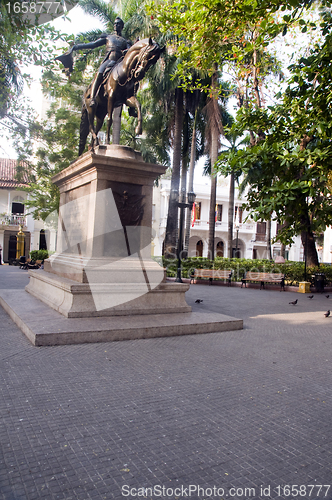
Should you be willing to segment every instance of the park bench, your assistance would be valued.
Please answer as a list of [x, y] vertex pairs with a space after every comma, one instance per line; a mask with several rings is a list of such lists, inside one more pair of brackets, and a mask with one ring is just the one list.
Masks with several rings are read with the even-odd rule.
[[241, 289], [244, 283], [245, 287], [247, 282], [260, 282], [260, 289], [265, 288], [265, 283], [280, 283], [281, 287], [280, 291], [283, 289], [285, 292], [285, 284], [284, 282], [285, 276], [281, 273], [256, 272], [248, 271], [242, 279]]
[[208, 278], [210, 282], [211, 286], [213, 279], [218, 279], [227, 280], [228, 282], [228, 286], [232, 285], [231, 284], [231, 279], [233, 271], [232, 269], [223, 270], [215, 269], [194, 269], [194, 271], [190, 276], [190, 283], [194, 282], [197, 278], [204, 278], [202, 279]]

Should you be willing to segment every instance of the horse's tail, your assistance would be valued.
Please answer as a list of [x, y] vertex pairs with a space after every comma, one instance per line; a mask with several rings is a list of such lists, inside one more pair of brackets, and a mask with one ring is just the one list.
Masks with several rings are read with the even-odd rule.
[[82, 109], [81, 121], [80, 126], [80, 130], [79, 151], [79, 156], [83, 153], [85, 146], [87, 137], [89, 133], [89, 125], [88, 114], [87, 109], [85, 104], [83, 104]]

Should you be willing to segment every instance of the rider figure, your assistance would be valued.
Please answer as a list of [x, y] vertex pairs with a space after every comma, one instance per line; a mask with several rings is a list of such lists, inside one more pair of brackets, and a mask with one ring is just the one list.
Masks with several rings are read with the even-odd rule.
[[114, 33], [108, 35], [104, 34], [94, 42], [77, 44], [72, 47], [72, 51], [86, 49], [93, 49], [106, 44], [106, 55], [98, 71], [97, 76], [92, 84], [91, 93], [90, 107], [95, 107], [97, 103], [95, 99], [103, 79], [103, 74], [106, 68], [112, 68], [116, 63], [127, 51], [132, 45], [130, 41], [122, 37], [122, 30], [124, 26], [124, 23], [120, 17], [116, 17], [114, 24]]

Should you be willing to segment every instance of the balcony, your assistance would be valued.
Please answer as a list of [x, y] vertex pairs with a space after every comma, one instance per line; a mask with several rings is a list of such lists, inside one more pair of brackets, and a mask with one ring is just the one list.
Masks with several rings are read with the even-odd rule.
[[20, 226], [18, 225], [26, 226], [27, 224], [27, 219], [25, 215], [19, 214], [13, 214], [1, 213], [0, 216], [0, 225], [11, 226]]
[[255, 241], [258, 242], [265, 242], [267, 241], [266, 234], [256, 233], [255, 237]]

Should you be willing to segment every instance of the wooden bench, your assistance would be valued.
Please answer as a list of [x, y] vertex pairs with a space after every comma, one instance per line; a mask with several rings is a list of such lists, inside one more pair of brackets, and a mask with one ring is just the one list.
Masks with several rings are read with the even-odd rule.
[[190, 283], [194, 282], [195, 279], [200, 278], [208, 278], [211, 286], [213, 279], [220, 279], [227, 280], [228, 282], [228, 286], [232, 285], [231, 284], [231, 279], [233, 271], [232, 269], [225, 270], [213, 269], [196, 269], [193, 271], [195, 272], [190, 275]]
[[265, 283], [280, 283], [281, 287], [280, 291], [283, 289], [285, 292], [285, 284], [284, 282], [285, 276], [281, 273], [256, 272], [248, 271], [242, 279], [241, 289], [244, 283], [246, 288], [246, 282], [260, 282], [260, 289], [265, 288]]

